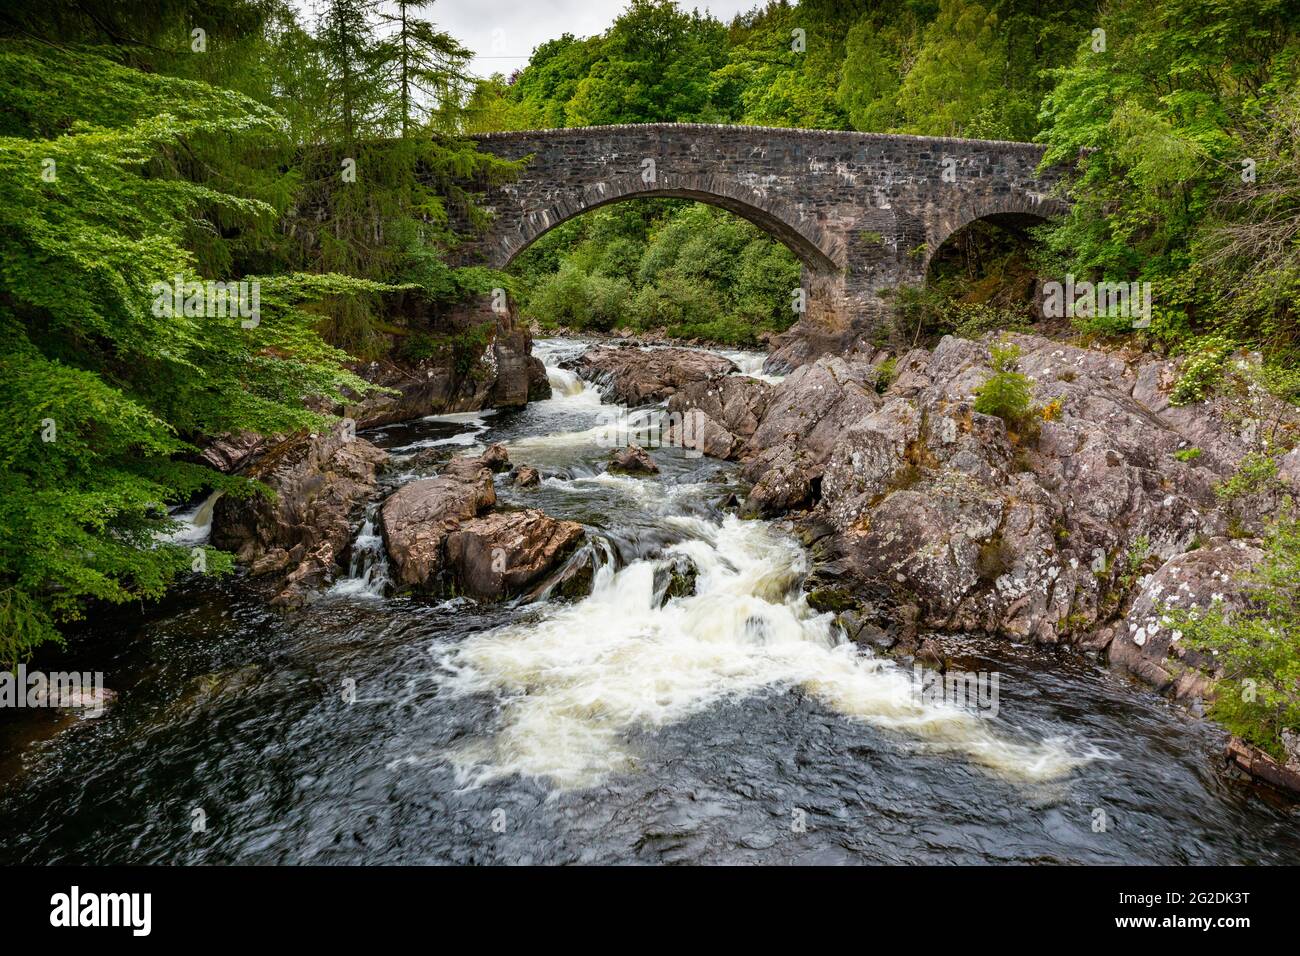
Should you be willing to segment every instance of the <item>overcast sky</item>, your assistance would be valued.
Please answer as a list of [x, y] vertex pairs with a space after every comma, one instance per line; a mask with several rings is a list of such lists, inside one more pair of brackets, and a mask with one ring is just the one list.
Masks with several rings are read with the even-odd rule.
[[[423, 14], [477, 54], [470, 64], [473, 73], [486, 77], [497, 71], [506, 75], [525, 66], [535, 46], [568, 32], [580, 38], [602, 33], [626, 6], [626, 0], [436, 0]], [[697, 9], [708, 12], [724, 22], [759, 5], [764, 0], [685, 0], [679, 4], [684, 10]], [[321, 0], [294, 0], [312, 24]]]
[[[626, 0], [437, 0], [432, 7], [432, 20], [477, 54], [470, 68], [481, 77], [497, 72], [506, 74], [525, 65], [535, 47], [566, 32], [582, 37], [599, 34], [609, 27], [626, 5]], [[755, 8], [762, 0], [687, 0], [678, 4], [685, 10], [697, 8], [727, 22], [736, 14]]]

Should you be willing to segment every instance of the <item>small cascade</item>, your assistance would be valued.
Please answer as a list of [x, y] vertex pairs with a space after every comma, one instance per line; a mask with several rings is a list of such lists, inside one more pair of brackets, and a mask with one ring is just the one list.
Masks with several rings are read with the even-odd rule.
[[376, 529], [377, 506], [372, 506], [368, 511], [365, 519], [352, 545], [348, 576], [337, 581], [328, 592], [334, 595], [382, 598], [390, 581], [390, 573], [387, 555], [383, 543], [382, 537]]
[[[505, 701], [496, 737], [451, 754], [465, 782], [479, 782], [516, 774], [545, 778], [558, 788], [598, 786], [608, 775], [636, 767], [632, 731], [679, 722], [722, 700], [762, 692], [768, 688], [800, 686], [836, 712], [913, 738], [931, 751], [960, 754], [994, 775], [1018, 782], [1059, 780], [1092, 757], [1071, 751], [1059, 738], [1025, 742], [999, 732], [990, 721], [962, 706], [919, 698], [910, 674], [891, 662], [862, 655], [840, 632], [830, 615], [811, 611], [799, 587], [808, 559], [797, 543], [761, 522], [669, 516], [693, 536], [665, 549], [661, 558], [636, 559], [624, 565], [608, 558], [595, 569], [590, 595], [577, 602], [551, 606], [545, 616], [475, 634], [438, 652], [448, 691], [458, 694], [500, 693]], [[667, 601], [663, 575], [677, 559], [695, 568], [694, 582]]]
[[210, 534], [215, 505], [223, 492], [215, 491], [200, 503], [187, 509], [177, 509], [171, 513], [172, 519], [183, 523], [181, 528], [169, 534], [157, 536], [159, 540], [167, 543], [192, 546], [206, 543]]
[[573, 397], [582, 393], [587, 387], [585, 382], [573, 371], [553, 366], [547, 366], [545, 370], [554, 395], [558, 397]]

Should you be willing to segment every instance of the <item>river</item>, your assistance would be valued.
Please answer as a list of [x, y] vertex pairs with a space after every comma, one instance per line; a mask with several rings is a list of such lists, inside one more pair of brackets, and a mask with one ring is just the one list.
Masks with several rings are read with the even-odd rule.
[[[1300, 861], [1296, 816], [1220, 776], [1221, 733], [1073, 653], [972, 637], [960, 643], [962, 668], [999, 675], [997, 716], [917, 696], [909, 669], [847, 643], [828, 617], [809, 610], [799, 588], [810, 558], [779, 523], [737, 520], [719, 502], [740, 487], [733, 465], [660, 447], [660, 475], [639, 479], [602, 473], [617, 412], [557, 363], [586, 347], [579, 341], [543, 340], [535, 348], [547, 363], [555, 397], [517, 410], [442, 416], [365, 433], [394, 456], [386, 488], [433, 473], [412, 456], [433, 447], [448, 457], [494, 441], [547, 476], [539, 488], [519, 490], [498, 478], [500, 505], [529, 505], [587, 526], [596, 583], [583, 601], [496, 605], [388, 596], [386, 564], [372, 506], [354, 546], [350, 573], [302, 611], [279, 613], [240, 577], [190, 584], [158, 605], [97, 619], [70, 640], [68, 666], [104, 670], [120, 701], [102, 718], [14, 728], [0, 749], [0, 863], [175, 863], [1271, 863]], [[686, 558], [698, 569], [695, 594], [664, 600], [667, 572]], [[208, 513], [199, 508], [185, 535], [201, 541]], [[756, 374], [761, 356], [727, 353]]]

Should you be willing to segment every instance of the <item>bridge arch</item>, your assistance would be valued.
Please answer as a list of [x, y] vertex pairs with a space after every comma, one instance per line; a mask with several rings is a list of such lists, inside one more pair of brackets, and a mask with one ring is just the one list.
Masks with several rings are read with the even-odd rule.
[[926, 252], [921, 265], [922, 275], [928, 275], [931, 262], [946, 242], [963, 229], [977, 222], [984, 221], [997, 225], [1026, 227], [1043, 224], [1064, 213], [1068, 207], [1060, 200], [1050, 196], [1027, 192], [1017, 193], [1006, 192], [993, 195], [977, 195], [953, 207], [931, 221], [926, 242]]
[[698, 173], [658, 173], [650, 183], [639, 173], [604, 178], [583, 186], [580, 192], [570, 192], [544, 205], [523, 209], [516, 228], [500, 235], [489, 259], [489, 265], [503, 268], [540, 237], [565, 221], [603, 206], [638, 198], [677, 198], [694, 200], [724, 209], [749, 221], [790, 248], [803, 265], [819, 273], [839, 272], [845, 268], [845, 251], [841, 242], [805, 216], [792, 203], [772, 195], [768, 191], [725, 175]]

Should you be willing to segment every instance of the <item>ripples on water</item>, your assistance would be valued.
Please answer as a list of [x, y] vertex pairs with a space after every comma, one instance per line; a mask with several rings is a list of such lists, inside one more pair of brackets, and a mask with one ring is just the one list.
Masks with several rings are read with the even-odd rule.
[[[1222, 735], [1069, 654], [971, 639], [961, 651], [963, 669], [1000, 672], [998, 716], [990, 721], [959, 707], [917, 702], [907, 671], [844, 642], [829, 617], [810, 611], [798, 587], [808, 557], [778, 526], [727, 517], [715, 504], [737, 486], [731, 466], [664, 448], [654, 452], [663, 473], [649, 480], [601, 473], [614, 410], [557, 364], [582, 343], [540, 342], [556, 397], [515, 412], [450, 416], [378, 430], [369, 436], [399, 457], [387, 480], [393, 486], [433, 470], [411, 460], [423, 449], [445, 447], [448, 457], [478, 443], [505, 440], [516, 463], [533, 464], [547, 476], [540, 488], [518, 491], [499, 480], [501, 505], [532, 505], [587, 524], [598, 569], [593, 595], [580, 603], [478, 607], [469, 602], [386, 597], [387, 567], [371, 507], [355, 542], [350, 572], [304, 611], [283, 615], [269, 608], [242, 581], [193, 586], [149, 611], [98, 622], [69, 652], [79, 668], [103, 668], [122, 699], [109, 715], [0, 758], [11, 779], [0, 792], [3, 862], [918, 862], [1295, 862], [1300, 856], [1294, 817], [1221, 780], [1215, 767]], [[661, 601], [667, 566], [686, 557], [699, 571], [695, 595]], [[195, 808], [207, 818], [207, 832], [190, 832]], [[201, 538], [201, 509], [184, 541]]]

